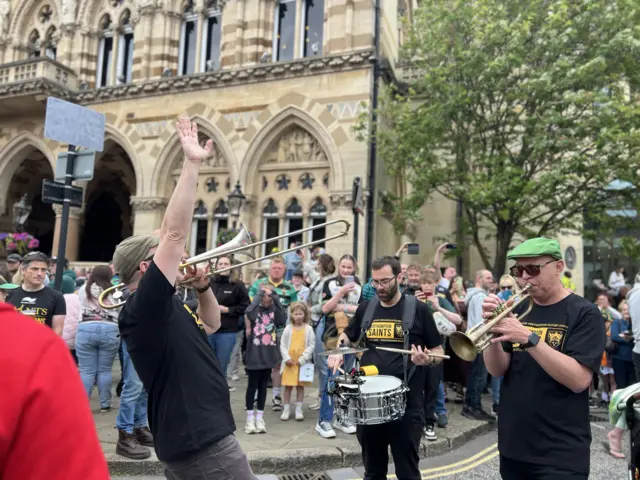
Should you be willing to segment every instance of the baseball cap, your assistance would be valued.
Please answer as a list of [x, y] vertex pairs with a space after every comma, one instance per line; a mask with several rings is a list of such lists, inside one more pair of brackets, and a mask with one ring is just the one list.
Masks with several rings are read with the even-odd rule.
[[14, 253], [7, 256], [7, 262], [12, 263], [21, 263], [23, 259], [19, 254]]

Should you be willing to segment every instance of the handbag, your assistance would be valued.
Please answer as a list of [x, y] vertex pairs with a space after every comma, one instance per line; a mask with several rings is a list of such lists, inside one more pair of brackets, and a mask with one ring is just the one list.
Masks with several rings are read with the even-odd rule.
[[606, 342], [605, 349], [606, 352], [611, 355], [617, 353], [619, 349], [619, 344], [616, 342], [612, 341], [610, 337], [608, 337]]
[[438, 332], [442, 335], [446, 337], [450, 336], [457, 329], [455, 325], [450, 321], [440, 312], [434, 312], [433, 316]]

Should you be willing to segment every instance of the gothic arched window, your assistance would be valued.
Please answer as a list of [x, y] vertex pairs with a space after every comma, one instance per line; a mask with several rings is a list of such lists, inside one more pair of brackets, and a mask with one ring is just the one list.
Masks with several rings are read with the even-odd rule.
[[216, 248], [217, 239], [220, 232], [221, 231], [228, 228], [230, 226], [228, 224], [229, 212], [228, 208], [224, 200], [219, 200], [214, 209], [213, 216], [214, 226], [213, 224], [212, 241], [212, 248]]
[[[263, 233], [262, 238], [266, 240], [267, 239], [276, 237], [280, 235], [280, 225], [278, 208], [273, 199], [269, 197], [263, 209]], [[268, 242], [263, 245], [262, 255], [271, 254], [274, 248], [279, 248], [280, 244], [276, 239], [276, 241]]]
[[301, 51], [303, 57], [322, 56], [324, 19], [324, 0], [304, 0], [302, 24], [302, 46]]
[[[303, 225], [304, 221], [302, 208], [298, 201], [294, 196], [289, 203], [286, 209], [286, 233], [288, 234], [303, 229]], [[303, 234], [297, 234], [299, 235], [292, 236], [288, 238], [288, 244], [294, 241], [299, 244], [303, 239]]]
[[[309, 216], [309, 226], [317, 226], [326, 223], [327, 208], [322, 199], [317, 198], [312, 206], [311, 205]], [[326, 227], [321, 227], [310, 231], [309, 234], [309, 241], [317, 241], [326, 238]], [[324, 242], [318, 244], [318, 246], [324, 246]]]
[[220, 68], [222, 30], [222, 14], [217, 1], [208, 0], [204, 14], [206, 18], [204, 26], [202, 52], [202, 71], [214, 71]]
[[275, 10], [273, 44], [272, 50], [273, 52], [273, 61], [283, 61], [292, 60], [294, 55], [296, 17], [296, 0], [279, 0]]
[[131, 24], [131, 13], [129, 9], [125, 9], [122, 14], [119, 21], [120, 31], [118, 49], [117, 72], [117, 80], [118, 84], [122, 84], [131, 83], [132, 78], [134, 39], [133, 27]]
[[197, 255], [206, 251], [207, 251], [207, 241], [209, 221], [208, 216], [208, 211], [203, 201], [199, 199], [196, 203], [193, 216], [190, 243], [190, 251], [191, 255]]
[[114, 42], [111, 17], [106, 13], [102, 18], [99, 24], [100, 33], [101, 37], [99, 42], [98, 53], [98, 61], [96, 79], [96, 87], [103, 87], [108, 85], [110, 81]]
[[193, 0], [189, 0], [185, 5], [183, 9], [183, 19], [181, 29], [178, 73], [181, 75], [189, 75], [195, 73], [196, 57], [197, 31], [197, 15], [194, 11], [194, 5]]

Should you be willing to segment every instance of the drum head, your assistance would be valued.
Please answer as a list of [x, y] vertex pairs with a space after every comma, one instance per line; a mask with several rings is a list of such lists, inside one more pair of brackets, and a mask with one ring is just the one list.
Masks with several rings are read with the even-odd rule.
[[390, 391], [401, 387], [402, 383], [400, 379], [392, 376], [379, 375], [377, 376], [364, 377], [364, 383], [360, 387], [360, 391], [365, 394], [372, 393], [377, 393]]

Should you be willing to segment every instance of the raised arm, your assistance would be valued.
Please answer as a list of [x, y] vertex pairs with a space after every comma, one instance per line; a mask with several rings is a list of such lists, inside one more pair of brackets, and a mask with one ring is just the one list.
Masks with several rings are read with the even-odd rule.
[[212, 147], [212, 140], [209, 140], [204, 148], [199, 145], [198, 138], [197, 125], [186, 117], [182, 117], [176, 125], [185, 158], [180, 177], [169, 202], [162, 222], [160, 234], [160, 242], [154, 257], [154, 262], [167, 279], [171, 285], [175, 285], [179, 266], [185, 247], [187, 237], [191, 227], [194, 206], [196, 199], [198, 176], [202, 161], [211, 155]]

